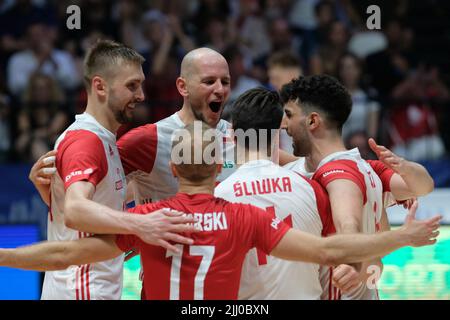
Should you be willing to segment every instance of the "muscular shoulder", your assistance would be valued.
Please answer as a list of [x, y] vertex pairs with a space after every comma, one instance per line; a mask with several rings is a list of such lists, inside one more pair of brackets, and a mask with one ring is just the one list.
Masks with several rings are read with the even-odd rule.
[[117, 144], [125, 173], [126, 174], [139, 170], [150, 173], [153, 167], [156, 154], [158, 141], [157, 128], [156, 124], [147, 124], [131, 130], [125, 134], [118, 140]]

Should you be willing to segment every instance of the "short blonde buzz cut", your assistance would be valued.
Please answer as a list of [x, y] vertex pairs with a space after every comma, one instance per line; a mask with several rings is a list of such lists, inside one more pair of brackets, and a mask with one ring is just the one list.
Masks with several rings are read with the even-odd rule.
[[105, 79], [112, 76], [117, 69], [118, 66], [123, 62], [135, 63], [141, 65], [145, 60], [145, 58], [133, 49], [122, 44], [111, 40], [104, 40], [100, 39], [89, 49], [85, 57], [83, 66], [85, 87], [90, 93], [91, 86], [91, 82], [94, 76], [98, 75]]
[[[181, 157], [186, 156], [187, 159], [190, 159], [189, 163], [182, 162], [176, 164], [172, 157], [172, 162], [175, 164], [179, 177], [183, 178], [194, 183], [200, 183], [214, 176], [217, 169], [217, 165], [222, 163], [222, 157], [221, 150], [217, 134], [214, 134], [212, 137], [205, 139], [205, 132], [209, 130], [217, 131], [202, 121], [195, 121], [194, 124], [190, 124], [180, 130], [185, 130], [185, 134], [181, 135], [182, 139], [174, 139], [172, 142], [172, 152], [176, 148], [181, 150], [180, 154], [176, 155]], [[211, 156], [215, 159], [213, 163], [208, 163], [204, 156], [207, 151], [207, 148], [211, 148], [212, 152]], [[200, 151], [202, 155], [201, 163], [194, 163], [195, 153]], [[189, 155], [183, 155], [184, 150], [191, 153]], [[195, 125], [195, 122], [201, 123], [201, 126]], [[195, 131], [201, 128], [201, 132], [197, 131]]]

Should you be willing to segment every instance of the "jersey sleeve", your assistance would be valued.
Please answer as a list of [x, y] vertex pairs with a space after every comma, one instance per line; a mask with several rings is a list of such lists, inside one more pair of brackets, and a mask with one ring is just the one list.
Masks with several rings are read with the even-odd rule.
[[126, 175], [139, 170], [149, 173], [152, 171], [156, 157], [158, 139], [157, 138], [157, 128], [156, 124], [150, 124], [138, 127], [129, 131], [125, 134], [116, 142], [124, 169]]
[[366, 203], [367, 200], [365, 180], [363, 174], [359, 170], [356, 163], [350, 160], [334, 160], [320, 167], [314, 174], [312, 179], [316, 181], [325, 188], [330, 182], [337, 180], [342, 179], [351, 181], [355, 183], [361, 191], [363, 196], [363, 203]]
[[288, 225], [276, 217], [274, 218], [264, 210], [251, 205], [240, 205], [245, 212], [240, 216], [247, 220], [242, 222], [241, 226], [248, 229], [241, 234], [249, 236], [248, 240], [251, 248], [255, 247], [263, 251], [264, 253], [269, 254], [290, 228]]
[[115, 241], [118, 248], [124, 252], [127, 252], [139, 246], [139, 239], [137, 236], [133, 235], [116, 235], [116, 237]]
[[391, 179], [395, 172], [391, 169], [386, 166], [385, 164], [378, 160], [367, 160], [367, 161], [371, 166], [382, 182], [384, 192], [390, 192], [390, 183]]
[[104, 146], [102, 142], [98, 136], [92, 132], [85, 130], [75, 130], [67, 132], [64, 138], [59, 144], [57, 148], [56, 166], [58, 173], [63, 181], [65, 190], [72, 184], [78, 181], [88, 181], [96, 187], [107, 174], [108, 166]]

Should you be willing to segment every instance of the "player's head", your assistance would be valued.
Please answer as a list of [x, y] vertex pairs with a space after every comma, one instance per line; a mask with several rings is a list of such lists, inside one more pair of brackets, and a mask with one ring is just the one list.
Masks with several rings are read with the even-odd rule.
[[274, 90], [280, 91], [282, 86], [290, 81], [295, 78], [297, 78], [302, 75], [302, 70], [299, 58], [293, 53], [289, 51], [278, 51], [269, 57], [267, 64], [268, 66], [268, 71], [269, 81], [271, 85], [276, 89]]
[[[251, 89], [240, 95], [233, 104], [231, 115], [233, 129], [235, 133], [236, 143], [242, 146], [246, 149], [258, 148], [259, 152], [262, 146], [267, 147], [267, 156], [271, 156], [272, 138], [276, 138], [279, 136], [273, 136], [274, 131], [278, 132], [283, 116], [283, 107], [278, 93], [264, 88]], [[251, 132], [253, 128], [256, 141], [251, 141], [252, 137]]]
[[199, 48], [188, 52], [182, 61], [180, 77], [176, 81], [178, 90], [184, 99], [184, 104], [191, 108], [195, 118], [204, 121], [212, 127], [216, 126], [220, 119], [224, 105], [230, 93], [230, 77], [228, 64], [224, 57], [219, 53], [209, 48]]
[[94, 96], [102, 103], [106, 103], [108, 107], [112, 112], [117, 122], [121, 123], [125, 123], [131, 120], [132, 112], [135, 107], [135, 103], [144, 101], [144, 94], [142, 88], [142, 84], [145, 78], [141, 65], [145, 60], [141, 55], [134, 50], [122, 44], [108, 40], [99, 40], [87, 53], [84, 62], [84, 81], [89, 96]]
[[216, 130], [204, 122], [196, 120], [194, 123], [188, 125], [184, 128], [177, 131], [172, 138], [171, 166], [173, 174], [186, 184], [195, 185], [214, 184], [216, 179], [217, 174], [221, 171], [222, 167], [221, 150], [218, 137], [217, 138]]
[[333, 77], [326, 75], [316, 75], [307, 77], [300, 77], [291, 81], [283, 86], [281, 92], [281, 98], [284, 105], [285, 117], [282, 127], [286, 129], [288, 133], [293, 139], [294, 154], [298, 156], [305, 156], [311, 153], [312, 141], [313, 138], [323, 136], [325, 130], [330, 135], [340, 136], [342, 131], [342, 127], [351, 112], [352, 102], [349, 92]]

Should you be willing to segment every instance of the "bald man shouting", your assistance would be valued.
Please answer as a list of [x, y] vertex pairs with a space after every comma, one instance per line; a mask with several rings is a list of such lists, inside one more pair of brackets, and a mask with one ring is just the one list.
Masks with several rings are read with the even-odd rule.
[[117, 144], [127, 179], [133, 186], [135, 204], [143, 204], [168, 198], [176, 194], [178, 187], [178, 181], [174, 178], [170, 168], [172, 136], [176, 131], [192, 123], [196, 120], [200, 120], [217, 129], [217, 134], [223, 136], [224, 167], [217, 181], [222, 181], [233, 172], [235, 167], [233, 153], [234, 145], [231, 140], [227, 138], [227, 131], [232, 126], [227, 122], [220, 119], [224, 105], [230, 93], [230, 76], [227, 60], [219, 53], [209, 48], [200, 48], [191, 51], [183, 58], [181, 66], [181, 73], [176, 82], [177, 89], [183, 98], [183, 106], [178, 112], [154, 124], [149, 124], [133, 129], [120, 138]]

